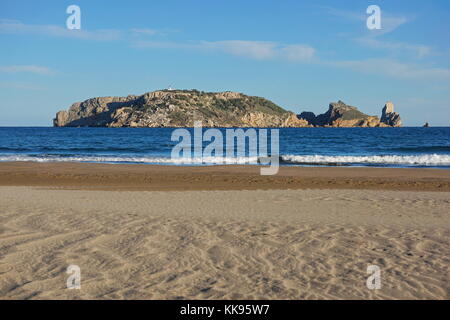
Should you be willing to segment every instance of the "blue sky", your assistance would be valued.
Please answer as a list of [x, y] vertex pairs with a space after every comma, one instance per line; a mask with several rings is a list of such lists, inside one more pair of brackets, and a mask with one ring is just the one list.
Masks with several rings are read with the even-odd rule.
[[[97, 96], [123, 96], [166, 88], [170, 85], [176, 88], [210, 91], [236, 91], [268, 98], [283, 107], [298, 113], [304, 110], [323, 113], [331, 101], [341, 100], [371, 115], [379, 115], [385, 102], [392, 99], [405, 125], [421, 125], [426, 121], [435, 126], [450, 126], [450, 1], [362, 1], [307, 1], [223, 0], [120, 1], [98, 0], [10, 1], [0, 0], [0, 126], [49, 126], [56, 111], [68, 108], [74, 102]], [[81, 30], [68, 30], [66, 8], [73, 3], [81, 8]], [[381, 9], [381, 30], [369, 30], [366, 25], [368, 5], [378, 5]]]

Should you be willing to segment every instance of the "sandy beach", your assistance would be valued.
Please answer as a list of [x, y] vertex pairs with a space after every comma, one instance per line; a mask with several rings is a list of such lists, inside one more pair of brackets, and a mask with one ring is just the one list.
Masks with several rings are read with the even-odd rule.
[[[282, 167], [278, 176], [259, 176], [259, 167], [244, 166], [189, 167], [63, 163], [40, 163], [13, 162], [0, 164], [0, 299], [450, 299], [450, 283], [450, 170], [422, 169]], [[77, 264], [81, 270], [81, 289], [66, 289], [66, 267]], [[381, 271], [381, 290], [369, 290], [366, 286], [368, 265], [378, 265]]]
[[79, 163], [73, 162], [58, 163], [46, 162], [42, 163], [30, 162], [0, 162], [0, 186], [42, 186], [89, 190], [150, 191], [223, 190], [263, 190], [286, 189], [356, 189], [422, 191], [437, 191], [450, 192], [450, 170], [441, 169], [417, 168], [408, 169], [357, 167], [293, 167], [283, 166], [275, 176], [260, 176], [260, 166], [242, 165], [208, 166], [174, 166], [160, 165]]

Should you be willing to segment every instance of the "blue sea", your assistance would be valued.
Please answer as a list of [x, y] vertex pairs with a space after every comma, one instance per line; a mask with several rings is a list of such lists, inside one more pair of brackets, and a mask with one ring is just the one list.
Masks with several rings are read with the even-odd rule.
[[[279, 154], [282, 165], [317, 166], [365, 166], [388, 167], [421, 167], [450, 168], [450, 127], [433, 127], [427, 128], [405, 127], [403, 128], [283, 128], [279, 130]], [[179, 141], [171, 141], [172, 128], [63, 128], [41, 127], [0, 127], [0, 161], [74, 162], [121, 163], [181, 165], [211, 165], [223, 163], [223, 157], [193, 158], [182, 161], [171, 159], [171, 150]], [[257, 159], [246, 157], [228, 157], [225, 162], [237, 164], [258, 163]], [[220, 129], [225, 136], [225, 129]], [[204, 142], [205, 147], [210, 142]], [[192, 133], [194, 129], [187, 129]]]

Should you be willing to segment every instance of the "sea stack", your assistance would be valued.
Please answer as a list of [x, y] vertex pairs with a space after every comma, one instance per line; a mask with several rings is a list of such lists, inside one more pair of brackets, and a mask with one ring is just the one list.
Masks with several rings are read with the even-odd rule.
[[399, 127], [403, 124], [402, 123], [400, 116], [397, 112], [394, 112], [394, 105], [392, 102], [388, 101], [382, 110], [381, 122], [389, 126], [395, 127]]

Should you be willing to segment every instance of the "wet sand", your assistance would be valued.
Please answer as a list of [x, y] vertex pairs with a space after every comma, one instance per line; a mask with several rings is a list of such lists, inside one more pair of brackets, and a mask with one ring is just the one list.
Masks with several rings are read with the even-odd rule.
[[237, 190], [300, 189], [361, 189], [394, 190], [441, 191], [450, 192], [450, 170], [434, 169], [409, 169], [354, 167], [280, 167], [279, 174], [272, 176], [260, 176], [260, 166], [214, 166], [192, 167], [149, 165], [97, 164], [87, 163], [45, 163], [23, 162], [5, 162], [0, 164], [0, 186], [42, 186], [85, 189], [108, 190], [176, 191], [191, 190]]

